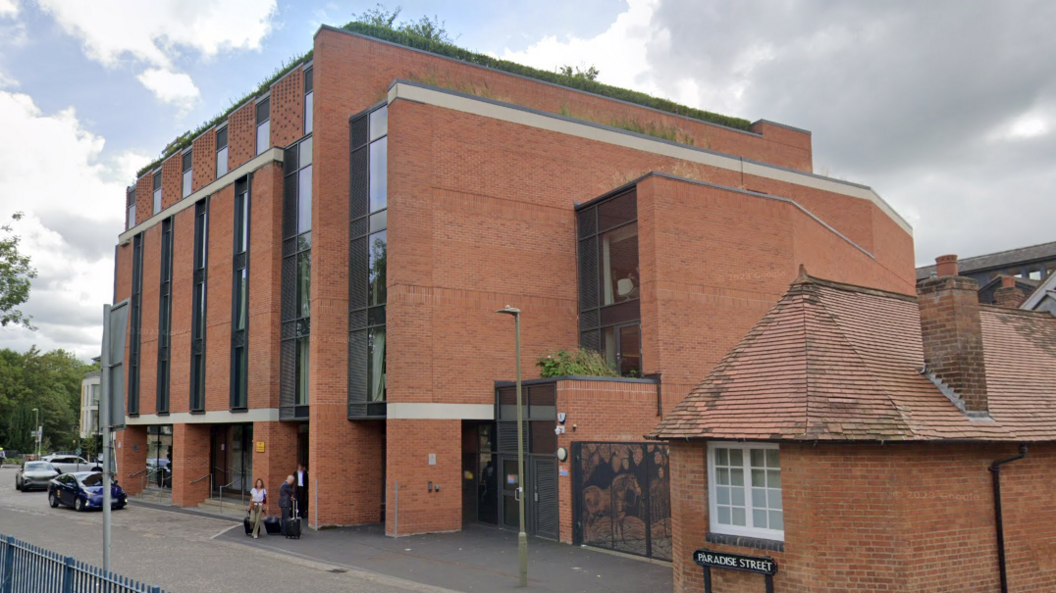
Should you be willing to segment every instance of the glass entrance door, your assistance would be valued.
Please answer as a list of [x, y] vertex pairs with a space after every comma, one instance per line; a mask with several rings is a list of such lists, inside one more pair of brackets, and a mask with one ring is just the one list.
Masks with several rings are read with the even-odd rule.
[[252, 424], [213, 426], [211, 436], [213, 488], [214, 492], [218, 492], [222, 489], [225, 494], [246, 494], [252, 487], [252, 449], [253, 435]]

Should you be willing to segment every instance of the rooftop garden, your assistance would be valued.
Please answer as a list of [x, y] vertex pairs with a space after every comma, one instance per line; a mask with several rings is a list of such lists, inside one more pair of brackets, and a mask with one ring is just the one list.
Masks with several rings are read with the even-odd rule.
[[[586, 70], [565, 66], [553, 71], [537, 69], [468, 50], [456, 45], [445, 29], [442, 21], [423, 17], [416, 21], [395, 22], [401, 9], [390, 11], [379, 5], [374, 9], [366, 11], [341, 28], [347, 31], [425, 51], [462, 61], [599, 95], [710, 123], [741, 130], [750, 130], [750, 121], [690, 107], [640, 92], [604, 84], [596, 80], [599, 71], [592, 66]], [[138, 171], [137, 176], [141, 176], [156, 167], [167, 158], [189, 146], [194, 138], [210, 128], [226, 120], [231, 113], [246, 102], [265, 93], [274, 82], [304, 62], [312, 59], [312, 50], [284, 64], [254, 90], [232, 102], [228, 108], [197, 128], [182, 135], [165, 147], [160, 157]], [[678, 141], [679, 132], [629, 119], [616, 127]], [[564, 115], [577, 116], [566, 111], [567, 107], [561, 107]], [[650, 132], [655, 127], [658, 133]]]

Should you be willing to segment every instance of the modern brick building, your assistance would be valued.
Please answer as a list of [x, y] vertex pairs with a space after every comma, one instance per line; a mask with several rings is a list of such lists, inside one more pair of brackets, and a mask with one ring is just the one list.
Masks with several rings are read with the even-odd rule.
[[[1052, 504], [1056, 475], [1056, 393], [1051, 374], [1056, 365], [1056, 320], [1050, 314], [978, 304], [976, 280], [957, 276], [956, 256], [940, 257], [937, 276], [921, 282], [917, 297], [800, 275], [785, 295], [687, 398], [665, 417], [652, 436], [670, 443], [673, 567], [676, 593], [703, 591], [705, 575], [693, 552], [700, 549], [720, 558], [729, 553], [776, 560], [775, 590], [813, 592], [1056, 591], [1056, 508]], [[713, 591], [762, 591], [764, 575], [709, 567]]]
[[[642, 439], [780, 298], [802, 263], [826, 277], [907, 294], [914, 290], [913, 243], [909, 226], [868, 187], [812, 174], [811, 133], [764, 120], [737, 129], [458, 60], [342, 29], [323, 27], [316, 33], [312, 56], [143, 176], [127, 192], [128, 223], [116, 250], [115, 301], [131, 299], [127, 360], [128, 426], [118, 437], [122, 476], [146, 466], [148, 428], [172, 425], [172, 492], [175, 505], [196, 505], [221, 488], [239, 493], [260, 476], [273, 490], [300, 460], [310, 466], [310, 526], [384, 522], [388, 534], [456, 530], [471, 521], [516, 526], [510, 505], [519, 482], [529, 488], [529, 532], [569, 541], [632, 537], [639, 526], [614, 487], [642, 488], [618, 476], [640, 466], [660, 480], [650, 500], [656, 534], [667, 528], [666, 452]], [[509, 395], [515, 369], [513, 322], [495, 311], [507, 304], [522, 310], [522, 366], [527, 380], [538, 376], [533, 362], [550, 351], [582, 345], [602, 351], [627, 378], [544, 380], [528, 387], [530, 461], [523, 480], [509, 469], [511, 434]], [[584, 450], [609, 474], [585, 474]], [[622, 452], [601, 448], [606, 441], [627, 444]]]

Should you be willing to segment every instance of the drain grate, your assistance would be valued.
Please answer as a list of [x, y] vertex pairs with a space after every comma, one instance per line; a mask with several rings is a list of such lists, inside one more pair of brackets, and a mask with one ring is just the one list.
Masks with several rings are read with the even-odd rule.
[[339, 568], [332, 568], [327, 570], [329, 571], [327, 572], [340, 574], [341, 573], [347, 573], [348, 571], [347, 569]]

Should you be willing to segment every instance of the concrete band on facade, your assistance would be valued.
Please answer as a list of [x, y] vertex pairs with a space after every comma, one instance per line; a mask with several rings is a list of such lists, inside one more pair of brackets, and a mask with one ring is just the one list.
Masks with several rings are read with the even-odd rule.
[[397, 80], [389, 87], [388, 100], [390, 104], [399, 99], [450, 109], [462, 112], [657, 154], [687, 161], [811, 188], [866, 200], [872, 202], [904, 231], [912, 236], [912, 227], [870, 187], [808, 174], [718, 153], [620, 129], [515, 105], [404, 80]]
[[460, 404], [438, 403], [410, 403], [390, 402], [387, 407], [387, 418], [392, 419], [438, 420], [495, 420], [495, 406], [490, 404]]
[[264, 422], [279, 421], [279, 408], [256, 408], [240, 412], [235, 412], [224, 410], [199, 413], [174, 413], [166, 415], [150, 414], [143, 414], [134, 417], [126, 416], [126, 425], [135, 426], [149, 426], [167, 424], [214, 424]]
[[200, 189], [183, 198], [144, 221], [127, 230], [119, 235], [119, 244], [124, 244], [130, 241], [136, 235], [158, 224], [163, 220], [191, 207], [201, 198], [215, 193], [228, 185], [232, 184], [238, 179], [251, 173], [272, 162], [283, 162], [283, 149], [279, 147], [271, 147], [257, 156]]

